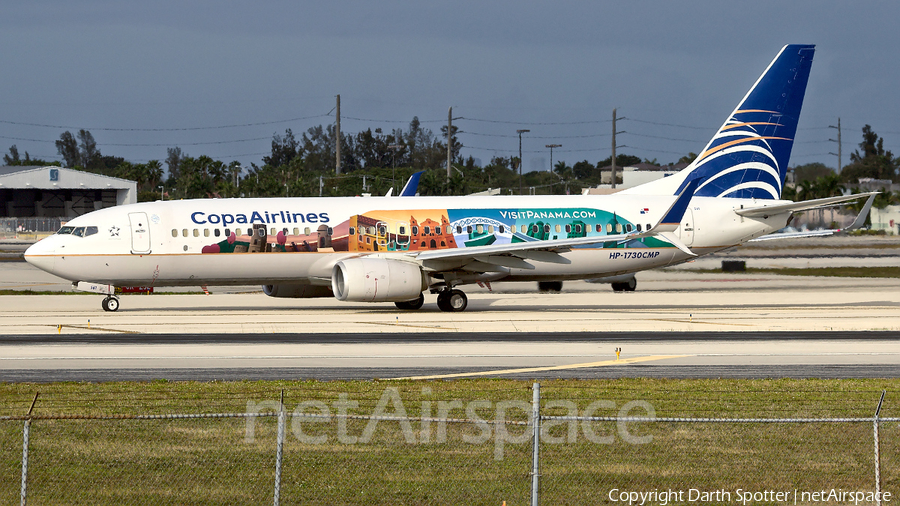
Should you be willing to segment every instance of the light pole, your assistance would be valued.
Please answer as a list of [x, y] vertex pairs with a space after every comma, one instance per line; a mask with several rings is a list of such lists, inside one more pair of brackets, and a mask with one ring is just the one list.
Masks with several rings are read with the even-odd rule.
[[519, 139], [519, 194], [522, 195], [523, 193], [522, 166], [522, 134], [530, 132], [530, 129], [518, 129], [517, 132]]
[[161, 185], [157, 187], [161, 190], [161, 201], [164, 200], [164, 185]]
[[545, 147], [550, 148], [550, 170], [552, 173], [553, 169], [553, 162], [552, 164], [553, 156], [553, 149], [556, 148], [563, 146], [560, 144], [547, 144], [549, 145], [545, 145]]

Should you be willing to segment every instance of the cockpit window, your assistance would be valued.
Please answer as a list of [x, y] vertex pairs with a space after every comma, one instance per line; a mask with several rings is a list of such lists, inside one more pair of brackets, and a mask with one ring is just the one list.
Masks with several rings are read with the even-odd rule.
[[57, 234], [61, 235], [65, 235], [72, 234], [74, 227], [68, 226], [63, 226], [58, 230]]
[[72, 235], [73, 235], [77, 237], [84, 237], [85, 229], [85, 227], [78, 227], [73, 230]]
[[88, 226], [87, 228], [86, 226], [84, 237], [87, 237], [98, 233], [98, 227], [94, 226]]

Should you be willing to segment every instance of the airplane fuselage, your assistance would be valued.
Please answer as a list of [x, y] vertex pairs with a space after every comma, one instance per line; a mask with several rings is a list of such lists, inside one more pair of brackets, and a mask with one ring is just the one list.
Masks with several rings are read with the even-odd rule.
[[[387, 198], [383, 197], [236, 199], [211, 199], [144, 203], [99, 210], [69, 221], [62, 233], [46, 238], [28, 252], [29, 262], [72, 282], [85, 281], [122, 286], [181, 286], [294, 283], [330, 286], [333, 266], [343, 259], [362, 256], [402, 258], [437, 249], [466, 248], [476, 252], [481, 246], [519, 241], [546, 241], [576, 236], [598, 237], [598, 244], [574, 247], [561, 254], [569, 263], [530, 261], [532, 268], [498, 267], [486, 273], [460, 265], [459, 271], [466, 282], [485, 280], [523, 281], [577, 279], [613, 276], [682, 262], [692, 257], [656, 237], [624, 242], [602, 243], [603, 236], [629, 232], [654, 225], [675, 197], [627, 195], [591, 196], [528, 196]], [[760, 219], [741, 218], [732, 209], [756, 204], [751, 200], [694, 197], [675, 234], [698, 256], [733, 246], [783, 227], [789, 214]]]

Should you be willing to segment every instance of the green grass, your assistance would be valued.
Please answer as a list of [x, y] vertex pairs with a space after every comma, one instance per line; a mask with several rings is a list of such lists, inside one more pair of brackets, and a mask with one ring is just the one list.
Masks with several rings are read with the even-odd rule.
[[[767, 424], [629, 423], [626, 429], [635, 436], [653, 436], [650, 443], [636, 445], [623, 441], [614, 422], [554, 422], [547, 429], [551, 436], [572, 441], [561, 444], [542, 443], [541, 494], [543, 504], [606, 504], [609, 490], [720, 489], [872, 489], [872, 423]], [[32, 425], [29, 500], [32, 504], [255, 504], [272, 501], [276, 424], [274, 417], [256, 420], [253, 440], [245, 441], [247, 423], [240, 419], [165, 420], [34, 420]], [[531, 448], [526, 427], [510, 426], [508, 432], [523, 436], [522, 442], [504, 444], [502, 460], [495, 460], [494, 439], [476, 445], [465, 441], [483, 430], [470, 423], [410, 422], [417, 442], [407, 442], [397, 421], [381, 421], [366, 444], [339, 443], [339, 422], [299, 423], [304, 435], [327, 437], [325, 445], [299, 440], [289, 419], [284, 454], [282, 504], [527, 504], [530, 492]], [[0, 384], [0, 415], [24, 415], [39, 391], [34, 415], [113, 415], [246, 412], [248, 402], [277, 401], [284, 389], [286, 409], [292, 412], [302, 401], [320, 401], [334, 413], [341, 397], [358, 404], [349, 414], [371, 415], [389, 387], [395, 388], [408, 417], [436, 416], [440, 402], [481, 400], [489, 403], [476, 413], [491, 420], [500, 401], [531, 402], [531, 382], [494, 379], [452, 381], [264, 382], [193, 382]], [[900, 416], [900, 406], [894, 401], [900, 380], [869, 379], [855, 380], [722, 380], [617, 379], [584, 381], [556, 380], [542, 382], [543, 415], [564, 416], [573, 410], [581, 415], [595, 401], [609, 401], [612, 407], [600, 404], [596, 416], [615, 416], [628, 401], [647, 401], [660, 417], [813, 417], [871, 417], [882, 389], [889, 391], [881, 416]], [[0, 421], [0, 504], [13, 504], [17, 499], [23, 421]], [[881, 427], [882, 473], [885, 491], [900, 492], [900, 429], [895, 422]], [[346, 435], [362, 436], [369, 420], [347, 420]], [[586, 433], [612, 437], [608, 444], [589, 441]], [[466, 409], [452, 408], [449, 418], [467, 419]], [[526, 413], [512, 409], [510, 419], [526, 421]], [[395, 413], [395, 405], [387, 403], [386, 414]]]

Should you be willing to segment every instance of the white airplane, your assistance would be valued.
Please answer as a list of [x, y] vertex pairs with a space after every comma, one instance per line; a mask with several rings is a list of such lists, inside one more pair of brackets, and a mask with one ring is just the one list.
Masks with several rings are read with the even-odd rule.
[[[114, 312], [119, 306], [114, 287], [262, 284], [265, 294], [275, 297], [334, 297], [343, 301], [392, 302], [405, 311], [421, 308], [426, 290], [437, 295], [437, 306], [444, 311], [464, 311], [468, 301], [460, 285], [500, 281], [559, 282], [563, 280], [609, 278], [673, 264], [742, 244], [785, 227], [792, 213], [871, 195], [863, 194], [798, 202], [780, 200], [784, 180], [814, 52], [813, 45], [787, 45], [778, 54], [694, 162], [678, 174], [611, 195], [416, 197], [374, 197], [211, 199], [142, 203], [98, 210], [73, 219], [53, 235], [28, 248], [24, 256], [29, 263], [72, 282], [76, 289], [106, 293], [102, 308]], [[402, 195], [415, 194], [407, 187]]]

